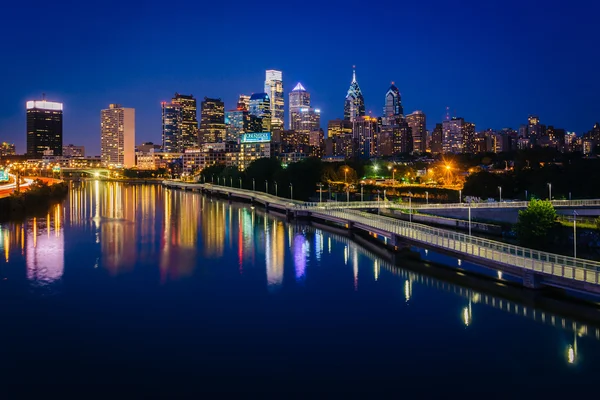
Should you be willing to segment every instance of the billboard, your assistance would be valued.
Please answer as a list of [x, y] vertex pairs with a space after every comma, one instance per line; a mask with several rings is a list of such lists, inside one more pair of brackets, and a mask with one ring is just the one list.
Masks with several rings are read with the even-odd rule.
[[255, 143], [270, 142], [271, 140], [271, 133], [269, 132], [259, 132], [257, 133], [246, 133], [241, 135], [241, 143]]
[[8, 174], [5, 170], [1, 170], [0, 168], [0, 182], [10, 181], [9, 180], [9, 176]]

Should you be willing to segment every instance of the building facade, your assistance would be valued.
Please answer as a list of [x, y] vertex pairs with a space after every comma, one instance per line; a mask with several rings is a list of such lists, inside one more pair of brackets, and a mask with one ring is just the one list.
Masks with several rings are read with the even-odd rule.
[[196, 147], [198, 138], [197, 134], [198, 130], [197, 111], [197, 102], [193, 95], [185, 95], [176, 93], [172, 100], [172, 104], [179, 106], [180, 117], [179, 124], [179, 136], [178, 143], [179, 151], [182, 152], [187, 148]]
[[427, 135], [426, 122], [426, 118], [425, 114], [421, 111], [416, 111], [406, 116], [406, 121], [408, 125], [411, 129], [413, 144], [413, 152], [426, 153], [426, 139]]
[[284, 109], [285, 105], [284, 96], [284, 91], [282, 77], [282, 72], [277, 70], [267, 70], [264, 87], [264, 92], [269, 95], [272, 121], [271, 120], [272, 125], [276, 126], [283, 130], [284, 122]]
[[161, 103], [162, 111], [162, 147], [164, 152], [173, 153], [181, 152], [181, 144], [180, 140], [181, 136], [182, 122], [181, 106], [177, 104], [163, 102]]
[[5, 142], [1, 142], [3, 143], [0, 143], [0, 157], [11, 156], [15, 155], [16, 153], [15, 146], [14, 142], [13, 144]]
[[364, 98], [356, 79], [356, 72], [353, 67], [353, 77], [345, 99], [344, 110], [344, 120], [355, 121], [361, 117], [365, 116], [365, 109]]
[[[249, 115], [255, 118], [251, 118], [251, 125], [255, 128], [251, 131], [256, 133], [261, 132], [272, 132], [272, 123], [271, 101], [270, 96], [266, 93], [254, 93], [249, 100]], [[256, 130], [257, 126], [260, 123], [261, 130]]]
[[299, 128], [298, 127], [295, 121], [298, 119], [298, 115], [301, 109], [309, 108], [311, 105], [310, 94], [304, 87], [300, 82], [294, 88], [289, 94], [288, 111], [288, 129], [294, 130]]
[[54, 156], [62, 156], [63, 136], [63, 103], [47, 101], [44, 99], [40, 101], [27, 101], [26, 105], [27, 115], [27, 155], [31, 158], [42, 158], [45, 151], [51, 151]]
[[242, 135], [240, 142], [240, 150], [236, 161], [238, 169], [242, 170], [246, 169], [250, 163], [260, 158], [271, 158], [271, 136], [270, 132], [262, 132], [260, 133], [249, 133]]
[[86, 157], [85, 156], [85, 147], [83, 146], [76, 146], [72, 144], [70, 144], [63, 147], [62, 153], [63, 157], [80, 158]]
[[103, 165], [108, 166], [130, 168], [136, 166], [135, 153], [135, 110], [132, 108], [125, 108], [118, 104], [110, 104], [108, 109], [101, 110], [101, 158]]
[[211, 143], [226, 141], [226, 134], [224, 102], [220, 99], [214, 99], [205, 97], [201, 104], [201, 120], [198, 138], [200, 144], [205, 143]]
[[393, 117], [392, 118], [404, 115], [404, 111], [401, 102], [401, 96], [398, 88], [394, 84], [394, 82], [392, 82], [391, 86], [388, 90], [385, 96], [385, 103], [383, 111], [383, 118]]

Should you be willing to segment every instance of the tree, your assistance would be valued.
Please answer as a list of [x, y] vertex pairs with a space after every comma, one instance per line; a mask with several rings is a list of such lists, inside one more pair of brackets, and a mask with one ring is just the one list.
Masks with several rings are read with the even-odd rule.
[[542, 248], [547, 246], [551, 241], [547, 239], [557, 223], [557, 214], [551, 202], [544, 200], [531, 200], [527, 209], [519, 211], [518, 221], [514, 228], [521, 245], [536, 248]]

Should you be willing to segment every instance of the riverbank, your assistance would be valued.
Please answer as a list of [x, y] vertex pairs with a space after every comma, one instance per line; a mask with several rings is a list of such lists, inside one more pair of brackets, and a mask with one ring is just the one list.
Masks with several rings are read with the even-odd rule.
[[37, 179], [26, 191], [14, 192], [9, 196], [0, 199], [0, 221], [5, 221], [16, 220], [31, 216], [47, 213], [48, 209], [54, 204], [61, 202], [66, 197], [69, 188], [69, 184], [65, 182], [57, 182], [50, 185], [46, 182]]

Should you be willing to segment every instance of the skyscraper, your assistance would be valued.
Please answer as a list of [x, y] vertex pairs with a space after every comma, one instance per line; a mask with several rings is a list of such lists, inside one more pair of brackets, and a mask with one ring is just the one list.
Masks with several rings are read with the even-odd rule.
[[272, 121], [271, 104], [270, 96], [266, 93], [256, 93], [251, 96], [249, 102], [249, 113], [254, 119], [259, 118], [261, 122], [261, 127], [263, 132], [271, 132], [272, 128]]
[[283, 129], [284, 119], [284, 92], [282, 78], [282, 72], [275, 70], [266, 70], [266, 77], [264, 87], [264, 91], [269, 95], [270, 101], [270, 106], [272, 117], [272, 125]]
[[197, 102], [193, 95], [184, 95], [176, 93], [172, 100], [172, 104], [180, 106], [181, 121], [180, 122], [180, 135], [178, 143], [179, 147], [179, 152], [184, 152], [186, 148], [196, 147], [197, 143], [197, 133], [198, 129], [197, 112]]
[[211, 143], [222, 142], [226, 140], [225, 114], [224, 109], [224, 103], [219, 99], [214, 99], [205, 97], [201, 104], [201, 121], [198, 139], [200, 144], [205, 143]]
[[27, 113], [27, 155], [32, 158], [42, 158], [45, 150], [51, 150], [56, 157], [62, 155], [63, 135], [63, 103], [46, 101], [45, 97], [40, 101], [27, 101], [26, 105]]
[[249, 131], [249, 124], [250, 118], [248, 110], [238, 109], [225, 112], [225, 120], [227, 136], [227, 141], [239, 141], [241, 135]]
[[248, 111], [249, 109], [249, 105], [250, 97], [252, 96], [244, 95], [240, 95], [238, 101], [236, 109], [241, 110]]
[[181, 106], [177, 104], [163, 102], [161, 103], [162, 109], [162, 147], [164, 152], [173, 153], [177, 153], [182, 152], [180, 143], [182, 124], [182, 119]]
[[349, 88], [345, 99], [344, 112], [344, 120], [356, 121], [359, 117], [365, 116], [365, 108], [364, 99], [356, 78], [356, 72], [353, 66], [353, 76], [351, 84]]
[[406, 121], [412, 132], [413, 147], [413, 151], [421, 153], [425, 153], [426, 149], [426, 118], [425, 114], [421, 111], [416, 111], [406, 116]]
[[108, 109], [101, 110], [101, 159], [105, 166], [112, 166], [130, 168], [135, 166], [135, 110], [132, 108], [124, 108], [118, 104], [110, 104]]
[[392, 117], [403, 116], [403, 108], [401, 102], [401, 96], [398, 88], [394, 85], [393, 81], [385, 96], [385, 104], [383, 112], [383, 117], [386, 118]]
[[443, 121], [442, 126], [443, 130], [442, 137], [442, 149], [443, 153], [470, 153], [474, 152], [475, 126], [473, 123], [467, 122], [461, 117], [453, 117], [452, 119]]
[[306, 91], [306, 90], [300, 82], [294, 88], [289, 94], [288, 115], [288, 129], [296, 130], [295, 124], [301, 109], [305, 108], [309, 108], [311, 104], [310, 97], [310, 93]]

